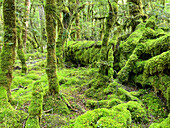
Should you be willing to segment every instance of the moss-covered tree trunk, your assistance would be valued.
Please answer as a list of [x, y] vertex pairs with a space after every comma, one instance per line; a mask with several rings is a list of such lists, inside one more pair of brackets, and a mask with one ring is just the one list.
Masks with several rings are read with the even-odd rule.
[[24, 48], [24, 49], [26, 53], [26, 48], [27, 34], [28, 22], [29, 14], [30, 4], [30, 0], [25, 0], [25, 8], [24, 21], [24, 29], [22, 31], [22, 36]]
[[116, 20], [118, 9], [117, 4], [117, 0], [111, 5], [110, 1], [108, 0], [109, 6], [109, 15], [106, 20], [106, 27], [104, 37], [102, 41], [102, 47], [100, 52], [101, 58], [100, 58], [102, 62], [101, 61], [101, 65], [99, 71], [99, 72], [104, 75], [108, 75], [108, 68], [107, 64], [108, 60], [108, 50], [109, 40], [112, 28]]
[[138, 14], [142, 14], [143, 13], [142, 4], [142, 0], [127, 0], [127, 1], [129, 4], [129, 14], [132, 16], [137, 16]]
[[[78, 13], [76, 17], [76, 28], [77, 26], [76, 31], [76, 37], [79, 41], [80, 37], [80, 14]], [[79, 5], [79, 0], [76, 0], [77, 5]]]
[[27, 73], [27, 68], [26, 61], [23, 49], [23, 44], [21, 36], [21, 30], [20, 25], [22, 25], [18, 22], [20, 21], [17, 21], [17, 37], [18, 41], [17, 39], [18, 44], [17, 51], [18, 56], [21, 62], [22, 68], [22, 73]]
[[62, 17], [63, 19], [62, 14], [62, 12], [61, 12], [63, 8], [63, 4], [62, 1], [58, 0], [57, 1], [57, 16], [59, 17], [58, 22], [58, 26], [57, 33], [58, 31], [58, 36], [56, 44], [56, 49], [57, 63], [59, 66], [59, 67], [63, 67], [63, 56], [64, 46], [63, 48], [64, 44], [64, 41], [63, 41], [66, 37], [66, 32], [64, 35], [63, 31], [64, 31], [62, 24]]
[[0, 87], [1, 86], [5, 87], [8, 93], [8, 97], [10, 97], [11, 93], [11, 89], [12, 77], [13, 68], [15, 60], [15, 56], [16, 38], [16, 25], [15, 4], [15, 0], [4, 0], [3, 5], [4, 29], [4, 43], [1, 54], [1, 59], [0, 57], [1, 63], [1, 68], [2, 74], [0, 75], [4, 75], [3, 78], [4, 83], [1, 80], [0, 85], [1, 83]]
[[43, 4], [44, 6], [44, 2], [42, 1], [41, 0], [42, 5], [39, 6], [39, 15], [40, 21], [41, 31], [40, 44], [41, 51], [43, 54], [44, 49], [43, 51], [44, 42], [46, 41], [46, 37], [45, 26], [45, 19], [44, 8]]
[[52, 95], [58, 94], [59, 92], [59, 84], [56, 72], [56, 22], [55, 18], [56, 8], [56, 4], [55, 0], [46, 0], [45, 13], [46, 11], [46, 23], [47, 39], [47, 63], [46, 72], [48, 77], [49, 87], [49, 93]]

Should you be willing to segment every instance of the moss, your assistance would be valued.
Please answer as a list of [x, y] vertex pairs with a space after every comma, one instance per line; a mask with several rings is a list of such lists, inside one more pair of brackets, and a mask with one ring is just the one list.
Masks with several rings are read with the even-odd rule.
[[22, 127], [22, 125], [24, 121], [27, 117], [27, 114], [26, 113], [22, 111], [18, 111], [13, 108], [8, 101], [7, 92], [5, 89], [6, 88], [0, 87], [0, 120], [1, 124], [0, 122], [0, 127], [13, 127], [15, 128]]
[[119, 71], [117, 75], [117, 79], [121, 82], [127, 82], [129, 77], [129, 74], [132, 70], [134, 65], [138, 59], [137, 55], [136, 54], [132, 54], [129, 58], [124, 67]]
[[156, 19], [154, 16], [151, 16], [146, 22], [145, 27], [149, 27], [153, 29], [156, 29], [156, 21], [155, 23]]
[[[19, 25], [20, 25], [20, 23], [17, 19], [17, 37], [18, 41], [17, 39], [18, 44], [17, 51], [18, 56], [21, 62], [22, 68], [22, 73], [27, 73], [27, 68], [26, 61], [23, 49], [23, 43], [21, 37], [21, 33], [20, 35], [21, 31], [20, 29], [21, 29]], [[24, 36], [24, 38], [26, 37], [28, 36]]]
[[131, 93], [127, 91], [121, 87], [119, 88], [118, 89], [118, 94], [117, 94], [120, 98], [121, 100], [128, 101], [132, 101], [130, 100], [134, 101], [138, 101], [139, 99], [138, 98], [133, 96], [134, 95], [129, 94]]
[[13, 0], [7, 0], [3, 2], [3, 10], [4, 28], [4, 44], [2, 49], [0, 61], [1, 65], [1, 69], [4, 74], [4, 81], [6, 81], [6, 82], [1, 84], [0, 86], [4, 86], [7, 90], [9, 98], [11, 94], [11, 89], [12, 77], [13, 68], [15, 60], [15, 56], [16, 38], [16, 24], [15, 7], [15, 1]]
[[163, 105], [163, 104], [159, 98], [155, 96], [153, 92], [145, 95], [141, 98], [143, 103], [146, 104], [148, 116], [149, 115], [151, 114], [153, 117], [151, 118], [164, 117], [165, 117], [167, 113], [166, 113], [165, 109], [165, 105]]
[[68, 48], [65, 49], [66, 53], [66, 60], [68, 61], [70, 60], [78, 65], [79, 64], [85, 65], [92, 64], [95, 66], [95, 62], [99, 60], [100, 55], [98, 54], [100, 51], [101, 43], [99, 40], [98, 42], [92, 41], [78, 41], [76, 42], [68, 41]]
[[68, 119], [65, 117], [61, 116], [57, 114], [43, 114], [41, 119], [40, 126], [40, 127], [44, 127], [48, 126], [49, 128], [56, 127], [62, 127], [68, 123]]
[[101, 108], [110, 108], [119, 104], [123, 102], [122, 101], [118, 99], [112, 99], [108, 100], [102, 100], [98, 101], [92, 100], [87, 100], [86, 105], [86, 107], [94, 109]]
[[125, 42], [121, 42], [119, 48], [120, 56], [120, 60], [119, 64], [120, 68], [124, 67], [128, 58], [132, 53], [134, 49], [135, 49], [137, 45], [140, 41], [144, 32], [143, 29], [144, 29], [144, 25], [142, 24], [138, 29], [129, 36]]
[[55, 113], [57, 113], [61, 115], [68, 115], [70, 113], [69, 109], [66, 104], [66, 103], [62, 98], [62, 97], [58, 95], [52, 96], [51, 96], [47, 94], [44, 96], [44, 103], [46, 104], [43, 104], [43, 110], [46, 111], [52, 109], [54, 109], [50, 112]]
[[39, 75], [37, 74], [28, 74], [27, 76], [26, 74], [26, 78], [32, 79], [33, 80], [37, 80], [41, 79]]
[[152, 123], [149, 128], [169, 128], [170, 120], [170, 113], [167, 118], [160, 123]]
[[165, 52], [148, 60], [146, 64], [145, 63], [144, 72], [144, 77], [147, 77], [149, 74], [152, 75], [156, 73], [160, 73], [164, 71], [167, 67], [168, 70], [170, 68], [169, 64], [170, 66], [170, 51], [166, 51], [168, 52]]
[[[90, 128], [97, 127], [95, 128], [100, 127], [104, 127], [104, 126], [108, 127], [112, 126], [114, 128], [114, 127], [116, 128], [116, 126], [127, 127], [130, 125], [131, 121], [131, 117], [130, 112], [126, 109], [121, 109], [121, 111], [115, 110], [110, 110], [102, 108], [103, 109], [96, 109], [92, 111], [89, 111], [82, 115], [77, 118], [74, 124], [74, 126], [75, 128], [79, 127], [83, 128], [87, 127]], [[108, 120], [112, 120], [111, 119], [115, 121], [113, 121], [109, 123], [110, 122], [106, 122], [107, 118]]]
[[146, 111], [145, 110], [142, 104], [135, 101], [128, 101], [130, 102], [120, 104], [116, 106], [115, 106], [111, 109], [115, 110], [120, 111], [123, 109], [126, 109], [130, 111], [131, 117], [133, 121], [138, 122], [147, 121]]
[[26, 126], [24, 127], [29, 128], [34, 128], [32, 127], [36, 128], [40, 128], [39, 123], [39, 117], [37, 116], [33, 117], [29, 117], [26, 123]]
[[56, 72], [56, 41], [55, 42], [56, 38], [56, 21], [54, 17], [55, 17], [56, 9], [56, 5], [55, 7], [56, 2], [55, 1], [47, 0], [46, 3], [45, 9], [46, 17], [46, 23], [47, 39], [47, 61], [46, 72], [48, 77], [49, 85], [49, 93], [52, 95], [59, 94], [59, 84]]
[[26, 123], [26, 127], [32, 127], [34, 126], [39, 127], [39, 120], [42, 114], [43, 98], [43, 91], [42, 87], [41, 82], [37, 82], [39, 81], [35, 82], [33, 86], [32, 99], [31, 103], [28, 110], [29, 114], [29, 117]]
[[170, 111], [170, 87], [168, 87], [167, 90], [167, 106]]
[[109, 68], [108, 75], [109, 77], [113, 78], [114, 72], [113, 67], [114, 59], [113, 52], [113, 48], [111, 47], [108, 54], [108, 64]]
[[142, 14], [143, 13], [142, 6], [142, 0], [130, 0], [126, 1], [129, 2], [129, 14], [135, 16], [139, 15], [137, 14]]

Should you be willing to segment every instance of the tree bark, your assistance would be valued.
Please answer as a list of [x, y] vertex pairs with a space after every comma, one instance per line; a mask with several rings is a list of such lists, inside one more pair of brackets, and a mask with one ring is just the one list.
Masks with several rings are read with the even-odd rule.
[[46, 36], [45, 27], [45, 21], [44, 14], [45, 16], [44, 11], [43, 2], [42, 0], [42, 5], [39, 6], [39, 16], [40, 20], [41, 32], [40, 45], [41, 51], [43, 54], [43, 49], [44, 43], [42, 42], [46, 41], [46, 37], [45, 34]]
[[13, 76], [12, 76], [14, 64], [15, 62], [15, 56], [16, 38], [16, 17], [15, 12], [16, 8], [15, 4], [15, 0], [4, 0], [3, 5], [3, 10], [4, 28], [4, 43], [1, 54], [1, 59], [0, 57], [1, 63], [1, 69], [2, 73], [0, 77], [1, 79], [0, 86], [2, 86], [6, 88], [8, 96], [10, 99], [11, 91], [11, 85]]
[[22, 36], [24, 48], [25, 53], [26, 51], [26, 46], [27, 36], [27, 32], [29, 17], [30, 4], [30, 0], [25, 0], [25, 12], [24, 16], [25, 14], [24, 19], [24, 28], [22, 32]]
[[46, 72], [48, 77], [49, 89], [49, 93], [52, 95], [59, 94], [59, 84], [56, 72], [56, 22], [55, 18], [56, 8], [56, 4], [55, 0], [46, 0], [46, 5], [45, 9], [46, 17], [46, 23], [47, 39], [47, 63]]

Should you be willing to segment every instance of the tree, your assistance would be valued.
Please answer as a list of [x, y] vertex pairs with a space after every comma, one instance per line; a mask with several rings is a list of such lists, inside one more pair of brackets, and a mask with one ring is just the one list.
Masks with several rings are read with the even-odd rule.
[[46, 23], [47, 39], [47, 61], [46, 72], [48, 77], [49, 89], [49, 93], [52, 95], [59, 94], [59, 84], [56, 72], [56, 22], [55, 18], [56, 8], [56, 4], [55, 0], [46, 0], [45, 12], [46, 14]]
[[25, 0], [25, 9], [24, 13], [25, 11], [24, 16], [24, 28], [22, 32], [23, 36], [22, 34], [23, 39], [24, 49], [26, 53], [26, 48], [27, 34], [28, 23], [29, 17], [30, 4], [30, 0]]
[[118, 10], [117, 2], [119, 1], [115, 0], [115, 3], [114, 1], [112, 5], [109, 0], [108, 0], [109, 8], [109, 14], [106, 20], [106, 28], [103, 40], [102, 41], [102, 47], [100, 52], [101, 56], [101, 58], [100, 58], [103, 63], [102, 63], [100, 68], [99, 71], [101, 73], [104, 75], [108, 75], [108, 68], [107, 64], [104, 64], [108, 62], [108, 54], [109, 46], [108, 48], [109, 44], [109, 40], [112, 28], [115, 22], [116, 22]]
[[3, 10], [4, 28], [4, 44], [2, 49], [0, 61], [1, 61], [1, 68], [2, 74], [1, 74], [3, 78], [3, 82], [0, 82], [0, 86], [4, 86], [7, 91], [8, 97], [10, 97], [11, 93], [11, 86], [13, 75], [12, 77], [14, 63], [15, 61], [15, 56], [16, 38], [16, 25], [15, 4], [15, 0], [4, 0], [3, 5]]

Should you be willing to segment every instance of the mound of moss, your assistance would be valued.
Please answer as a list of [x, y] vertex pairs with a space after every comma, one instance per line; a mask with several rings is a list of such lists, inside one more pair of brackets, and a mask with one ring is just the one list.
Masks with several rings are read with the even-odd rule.
[[27, 116], [28, 116], [25, 112], [16, 110], [12, 107], [8, 101], [7, 93], [5, 89], [6, 88], [0, 87], [0, 127], [3, 127], [1, 128], [6, 127], [4, 128], [8, 127], [12, 127], [17, 128], [22, 127], [24, 120], [26, 120]]

